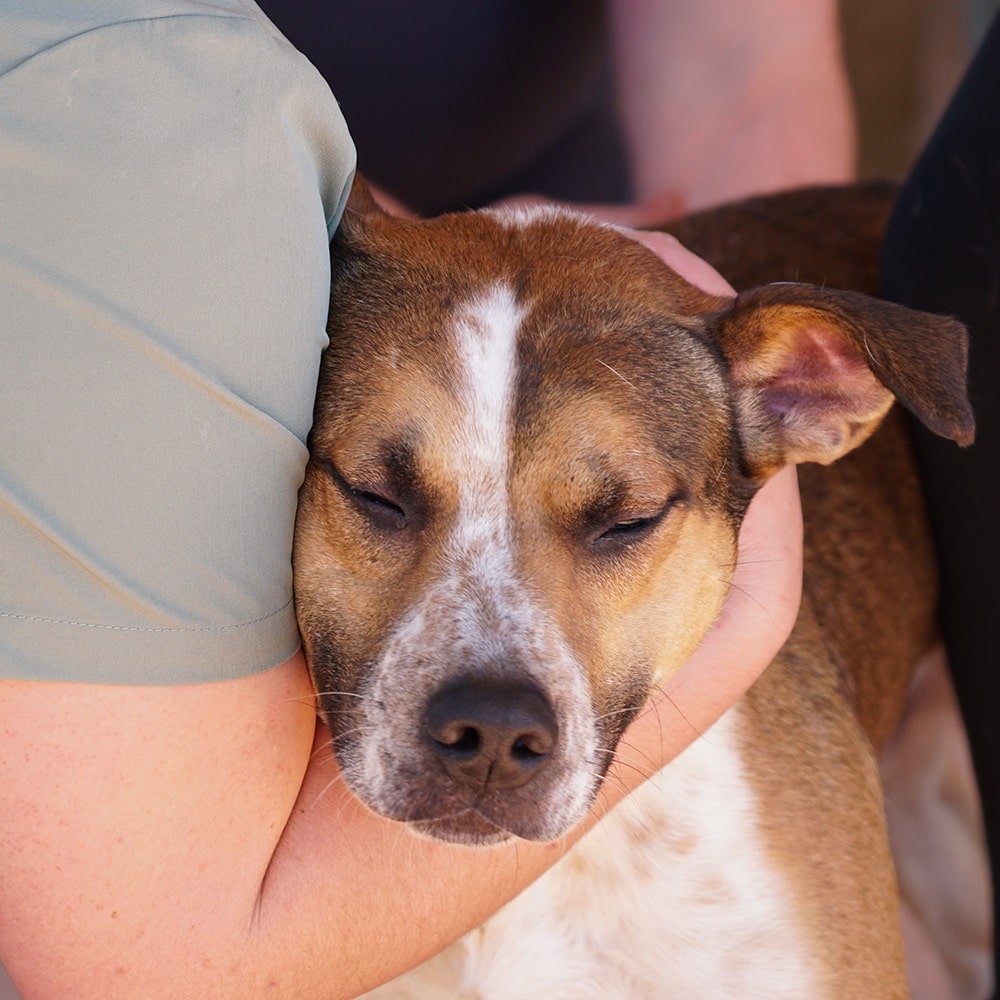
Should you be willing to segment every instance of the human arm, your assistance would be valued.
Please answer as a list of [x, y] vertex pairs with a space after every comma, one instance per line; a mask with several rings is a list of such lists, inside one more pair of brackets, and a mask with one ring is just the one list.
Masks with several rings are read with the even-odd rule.
[[795, 476], [790, 470], [766, 487], [749, 512], [737, 575], [720, 622], [689, 663], [626, 732], [616, 761], [585, 824], [555, 844], [516, 843], [479, 851], [423, 840], [365, 810], [345, 787], [327, 750], [328, 735], [316, 724], [312, 693], [301, 655], [270, 671], [219, 684], [157, 688], [0, 681], [0, 715], [4, 720], [0, 758], [0, 838], [4, 860], [0, 922], [3, 957], [26, 997], [243, 997], [260, 995], [349, 997], [403, 971], [470, 930], [554, 863], [577, 838], [630, 790], [704, 732], [762, 670], [787, 634], [798, 603], [799, 560]]
[[[305, 995], [349, 996], [416, 963], [474, 926], [561, 856], [582, 829], [560, 844], [518, 844], [477, 852], [416, 839], [406, 829], [367, 813], [343, 786], [316, 722], [312, 693], [300, 655], [271, 670], [213, 684], [145, 688], [13, 680], [0, 683], [0, 716], [4, 721], [0, 780], [3, 874], [0, 931], [4, 958], [28, 998], [79, 994], [106, 997]], [[788, 629], [788, 602], [739, 605], [746, 587], [741, 579], [727, 612], [741, 624], [732, 649], [719, 629], [700, 653], [707, 662], [669, 697], [659, 698], [631, 729], [587, 825], [708, 726], [765, 664]], [[783, 559], [770, 565], [797, 595], [798, 565]], [[666, 236], [656, 250], [683, 268], [694, 266]], [[783, 505], [763, 536], [789, 525]], [[759, 638], [756, 656], [747, 658], [745, 643]]]
[[630, 225], [652, 224], [721, 202], [806, 184], [847, 182], [853, 176], [855, 149], [853, 111], [841, 51], [835, 0], [804, 3], [793, 0], [762, 0], [752, 3], [726, 0], [692, 3], [651, 0], [611, 0], [610, 12], [619, 98], [635, 188], [635, 204], [615, 213], [617, 220]]
[[[82, 29], [24, 61], [0, 83], [2, 130], [20, 154], [3, 162], [5, 220], [0, 267], [4, 313], [0, 456], [0, 660], [9, 679], [0, 683], [0, 954], [26, 998], [349, 996], [406, 968], [474, 926], [564, 853], [567, 844], [518, 844], [479, 853], [424, 841], [362, 809], [337, 778], [301, 654], [278, 653], [289, 637], [268, 625], [282, 614], [292, 519], [328, 296], [323, 277], [328, 222], [349, 168], [324, 169], [343, 136], [328, 131], [333, 109], [266, 36], [242, 19], [198, 17], [119, 23], [106, 32]], [[742, 633], [732, 658], [719, 651], [717, 680], [699, 697], [700, 671], [682, 693], [683, 718], [666, 699], [634, 725], [588, 824], [705, 727], [768, 659], [746, 660]], [[789, 623], [749, 609], [772, 643]], [[798, 583], [795, 563], [776, 567]], [[683, 256], [665, 236], [659, 251]]]
[[[625, 204], [575, 203], [573, 207], [619, 225], [651, 228], [680, 216], [725, 202], [801, 186], [850, 182], [855, 173], [856, 138], [852, 98], [843, 62], [836, 0], [801, 3], [796, 0], [760, 0], [752, 3], [718, 0], [695, 4], [674, 0], [610, 0], [608, 14], [620, 120], [633, 188], [632, 200]], [[507, 196], [504, 201], [524, 204], [545, 203], [541, 196], [527, 193]]]

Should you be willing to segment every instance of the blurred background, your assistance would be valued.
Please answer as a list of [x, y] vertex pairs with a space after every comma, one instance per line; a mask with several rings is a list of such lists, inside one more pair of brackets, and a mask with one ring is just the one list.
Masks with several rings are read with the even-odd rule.
[[860, 155], [859, 171], [862, 177], [901, 176], [907, 169], [938, 118], [995, 9], [1000, 5], [997, 0], [841, 0], [841, 16], [846, 58], [854, 92], [858, 120]]

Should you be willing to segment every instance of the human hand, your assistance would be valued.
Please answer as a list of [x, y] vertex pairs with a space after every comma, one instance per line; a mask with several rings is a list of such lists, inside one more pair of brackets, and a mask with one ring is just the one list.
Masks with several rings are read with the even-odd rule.
[[391, 215], [407, 218], [417, 218], [416, 214], [399, 199], [388, 191], [365, 178], [368, 189], [378, 206]]
[[622, 775], [648, 776], [652, 766], [663, 766], [703, 734], [754, 684], [787, 639], [797, 616], [801, 592], [802, 568], [802, 521], [795, 467], [785, 467], [763, 486], [751, 503], [740, 532], [737, 565], [725, 603], [713, 627], [686, 663], [651, 696], [650, 701], [621, 739], [616, 756]]

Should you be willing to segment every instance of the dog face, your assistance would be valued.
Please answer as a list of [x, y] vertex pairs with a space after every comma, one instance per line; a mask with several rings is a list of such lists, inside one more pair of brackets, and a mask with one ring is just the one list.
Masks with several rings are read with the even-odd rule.
[[[652, 688], [682, 664], [718, 614], [733, 570], [738, 525], [755, 488], [788, 458], [832, 458], [868, 434], [892, 400], [832, 323], [814, 323], [811, 298], [794, 321], [760, 318], [770, 302], [737, 309], [688, 285], [639, 244], [612, 229], [561, 213], [471, 213], [418, 223], [389, 218], [376, 211], [363, 195], [355, 195], [334, 251], [333, 309], [296, 532], [296, 600], [307, 656], [346, 781], [370, 808], [442, 839], [484, 844], [510, 836], [553, 839], [583, 818], [623, 731]], [[852, 396], [848, 417], [823, 388], [802, 404], [802, 385], [824, 380], [833, 357], [839, 394]], [[748, 346], [747, 326], [767, 327], [767, 350]]]

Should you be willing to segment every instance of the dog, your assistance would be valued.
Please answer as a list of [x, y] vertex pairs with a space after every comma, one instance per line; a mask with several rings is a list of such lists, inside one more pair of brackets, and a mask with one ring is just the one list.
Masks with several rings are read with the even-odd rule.
[[297, 614], [321, 709], [346, 783], [369, 808], [426, 836], [471, 845], [560, 838], [586, 815], [623, 732], [654, 688], [678, 670], [713, 624], [730, 585], [740, 524], [754, 492], [784, 464], [799, 463], [807, 541], [804, 593], [797, 625], [780, 654], [744, 698], [684, 753], [615, 808], [549, 872], [472, 935], [369, 996], [380, 998], [825, 998], [871, 1000], [908, 996], [897, 887], [887, 836], [877, 759], [899, 722], [914, 667], [936, 642], [934, 560], [898, 402], [932, 431], [965, 446], [975, 435], [966, 389], [966, 333], [959, 323], [876, 300], [877, 250], [891, 192], [881, 187], [797, 191], [720, 209], [675, 224], [675, 233], [743, 290], [735, 300], [708, 295], [671, 271], [650, 250], [613, 227], [558, 209], [493, 209], [411, 221], [382, 213], [358, 179], [332, 247], [332, 311], [296, 528], [294, 563]]

